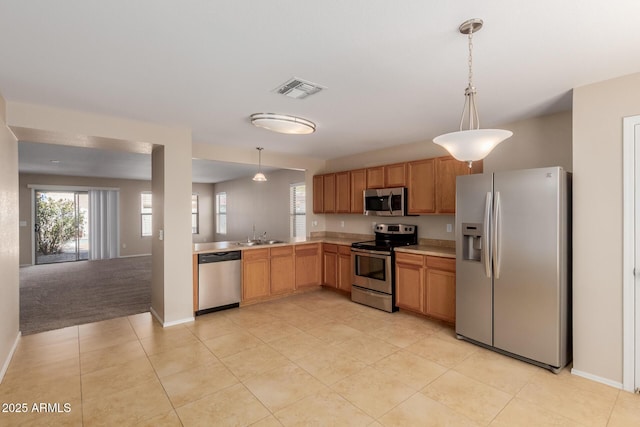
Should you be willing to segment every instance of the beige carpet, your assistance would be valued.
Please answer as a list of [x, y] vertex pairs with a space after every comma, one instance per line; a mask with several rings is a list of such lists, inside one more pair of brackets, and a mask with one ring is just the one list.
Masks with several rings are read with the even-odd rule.
[[107, 260], [83, 261], [31, 266], [20, 268], [20, 328], [23, 335], [119, 317], [149, 311], [151, 303], [151, 256]]

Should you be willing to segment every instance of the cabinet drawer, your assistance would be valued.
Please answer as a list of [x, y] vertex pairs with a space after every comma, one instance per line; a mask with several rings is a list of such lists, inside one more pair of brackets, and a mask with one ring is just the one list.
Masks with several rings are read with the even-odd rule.
[[323, 247], [324, 252], [335, 253], [337, 253], [337, 245], [335, 244], [329, 244], [325, 243], [324, 242]]
[[439, 270], [445, 271], [456, 272], [456, 260], [453, 258], [447, 258], [439, 257], [427, 256], [427, 267]]
[[407, 253], [402, 253], [398, 252], [400, 253], [396, 253], [396, 263], [423, 266], [425, 257], [423, 255]]
[[272, 257], [279, 256], [289, 256], [293, 254], [293, 246], [284, 246], [280, 247], [274, 247], [270, 248]]
[[268, 259], [269, 257], [269, 249], [267, 248], [263, 248], [259, 249], [256, 249], [244, 250], [242, 254], [242, 258], [246, 261], [249, 261], [261, 259]]
[[338, 250], [339, 254], [344, 255], [350, 255], [351, 253], [351, 247], [349, 246], [342, 245], [338, 245]]
[[319, 255], [320, 253], [320, 245], [318, 242], [317, 244], [313, 244], [299, 245], [296, 246], [295, 249], [296, 256], [306, 256]]

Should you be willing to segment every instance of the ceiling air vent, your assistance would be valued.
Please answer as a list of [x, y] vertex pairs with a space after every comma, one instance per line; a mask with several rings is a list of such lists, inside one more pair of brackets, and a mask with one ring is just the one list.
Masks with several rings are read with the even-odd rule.
[[303, 99], [326, 88], [317, 84], [294, 77], [275, 89], [274, 92], [296, 99]]

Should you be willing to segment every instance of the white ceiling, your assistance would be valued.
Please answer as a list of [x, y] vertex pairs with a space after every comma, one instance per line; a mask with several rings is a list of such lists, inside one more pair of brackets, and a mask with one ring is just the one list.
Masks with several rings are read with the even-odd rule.
[[[640, 71], [637, 18], [640, 14], [639, 0], [540, 0], [536, 1], [480, 0], [355, 0], [189, 1], [153, 0], [57, 0], [2, 0], [0, 7], [0, 90], [7, 100], [55, 106], [191, 128], [194, 142], [252, 148], [262, 146], [271, 151], [328, 159], [416, 141], [425, 141], [458, 127], [467, 75], [467, 39], [456, 30], [468, 18], [484, 18], [485, 27], [474, 38], [474, 82], [478, 89], [481, 124], [486, 128], [520, 119], [570, 109], [573, 87]], [[317, 124], [316, 134], [292, 136], [276, 134], [251, 126], [247, 117], [254, 112], [286, 113], [310, 119]], [[271, 91], [293, 75], [326, 86], [326, 90], [303, 100], [290, 99]]]

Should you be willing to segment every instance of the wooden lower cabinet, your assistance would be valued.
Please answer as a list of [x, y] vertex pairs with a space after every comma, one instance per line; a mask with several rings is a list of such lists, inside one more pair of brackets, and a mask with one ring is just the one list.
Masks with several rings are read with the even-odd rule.
[[424, 288], [424, 256], [415, 254], [401, 253], [396, 253], [396, 304], [398, 307], [418, 312], [423, 312]]
[[262, 249], [253, 249], [244, 251], [242, 255], [242, 301], [262, 298], [270, 295], [270, 271], [269, 248]]
[[353, 264], [351, 256], [351, 247], [344, 245], [338, 245], [337, 275], [338, 284], [337, 284], [338, 288], [350, 293], [353, 280]]
[[451, 323], [455, 323], [455, 288], [456, 284], [455, 271], [455, 259], [407, 253], [396, 253], [396, 306], [416, 312]]
[[337, 266], [338, 260], [337, 245], [324, 243], [323, 246], [323, 284], [334, 288], [338, 288], [338, 283]]
[[310, 244], [295, 245], [295, 282], [296, 288], [315, 286], [318, 286], [322, 284], [322, 252], [321, 243], [314, 243]]
[[351, 257], [351, 247], [346, 245], [328, 244], [323, 244], [323, 285], [343, 290], [347, 292], [351, 292], [351, 287], [353, 279], [353, 271]]
[[270, 249], [270, 293], [273, 295], [293, 292], [295, 289], [295, 262], [293, 246], [283, 246], [281, 247], [274, 247]]

